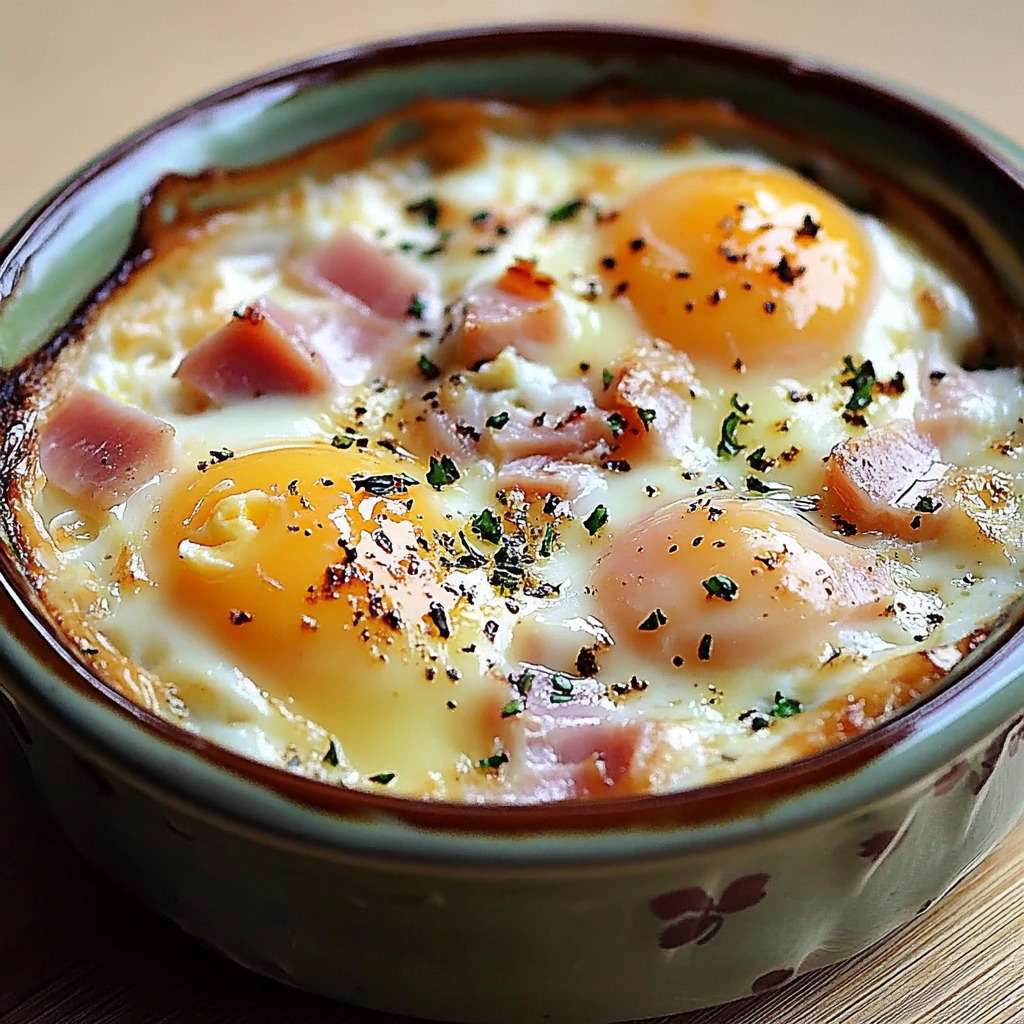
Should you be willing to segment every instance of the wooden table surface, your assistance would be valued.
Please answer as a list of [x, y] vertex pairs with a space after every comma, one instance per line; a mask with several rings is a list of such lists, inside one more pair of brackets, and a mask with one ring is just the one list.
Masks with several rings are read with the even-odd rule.
[[[345, 0], [313, 0], [291, 5], [268, 0], [89, 0], [0, 0], [0, 227], [10, 222], [39, 195], [98, 150], [153, 116], [233, 78], [318, 50], [415, 30], [491, 20], [615, 17], [706, 32], [797, 50], [863, 68], [952, 101], [1024, 142], [1024, 82], [1019, 53], [1024, 27], [1023, 0], [927, 0], [808, 3], [802, 0], [634, 0], [627, 7], [603, 7], [588, 0], [520, 0], [508, 10], [463, 0], [366, 4]], [[80, 861], [37, 808], [17, 760], [0, 741], [0, 1024], [327, 1024], [396, 1024], [396, 1019], [326, 1003], [252, 976], [220, 960], [132, 902]], [[1024, 1021], [1024, 831], [1022, 827], [936, 911], [851, 963], [810, 976], [769, 997], [674, 1019], [674, 1024], [1003, 1024]]]

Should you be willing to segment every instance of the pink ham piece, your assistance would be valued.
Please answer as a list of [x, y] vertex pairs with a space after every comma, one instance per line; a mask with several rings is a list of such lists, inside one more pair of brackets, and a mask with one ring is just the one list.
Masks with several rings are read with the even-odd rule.
[[515, 347], [519, 354], [531, 359], [543, 361], [551, 345], [561, 337], [565, 328], [563, 313], [553, 294], [554, 279], [537, 272], [533, 261], [517, 260], [493, 286], [473, 294], [465, 300], [462, 320], [454, 340], [458, 364], [467, 367], [474, 367], [493, 359], [508, 347]]
[[49, 482], [96, 507], [107, 509], [127, 499], [143, 484], [172, 464], [175, 431], [172, 426], [138, 409], [123, 405], [88, 387], [79, 387], [55, 409], [39, 433], [39, 462]]
[[542, 801], [620, 795], [630, 790], [629, 777], [634, 768], [645, 729], [643, 723], [628, 718], [600, 696], [601, 688], [595, 680], [557, 675], [537, 666], [523, 666], [533, 677], [523, 713], [515, 720], [522, 730], [521, 749], [512, 761], [520, 766], [514, 783], [519, 800], [528, 795], [531, 801]]
[[201, 342], [186, 355], [173, 375], [215, 404], [224, 405], [268, 395], [321, 393], [331, 385], [332, 377], [325, 360], [311, 347], [305, 326], [296, 318], [275, 304], [263, 300], [246, 309]]
[[909, 421], [895, 421], [887, 426], [872, 429], [859, 437], [846, 439], [833, 448], [826, 463], [826, 480], [822, 506], [824, 511], [837, 516], [861, 530], [873, 530], [898, 536], [910, 541], [927, 539], [936, 535], [948, 515], [950, 503], [939, 497], [949, 467], [939, 461], [939, 452], [931, 441], [920, 434]]
[[392, 319], [400, 319], [408, 316], [414, 295], [420, 295], [427, 286], [427, 279], [402, 258], [386, 251], [352, 230], [344, 230], [316, 255], [311, 268], [315, 279], [356, 299], [378, 315]]
[[594, 410], [581, 404], [560, 412], [547, 412], [542, 423], [538, 424], [537, 417], [527, 410], [519, 409], [510, 410], [510, 418], [506, 426], [499, 431], [488, 431], [480, 448], [502, 464], [538, 455], [554, 459], [581, 458], [610, 436], [605, 419]]
[[[563, 459], [595, 461], [608, 450], [611, 434], [606, 415], [595, 407], [588, 388], [582, 382], [558, 382], [548, 389], [541, 408], [511, 406], [500, 393], [487, 392], [460, 384], [445, 387], [415, 419], [422, 447], [433, 453], [441, 452], [453, 455], [484, 455], [500, 466], [534, 456], [542, 456], [549, 460]], [[487, 427], [487, 421], [496, 415], [505, 420], [501, 427]]]
[[505, 491], [518, 490], [530, 498], [543, 497], [552, 494], [563, 500], [574, 501], [606, 485], [601, 473], [592, 465], [538, 455], [532, 455], [510, 462], [502, 467], [497, 477], [497, 489]]
[[615, 456], [630, 460], [657, 453], [681, 459], [694, 451], [695, 443], [692, 427], [691, 404], [694, 397], [703, 392], [689, 357], [661, 341], [655, 340], [635, 348], [617, 369], [608, 387], [602, 386], [596, 393], [597, 404], [611, 413], [618, 413], [624, 426], [616, 441]]

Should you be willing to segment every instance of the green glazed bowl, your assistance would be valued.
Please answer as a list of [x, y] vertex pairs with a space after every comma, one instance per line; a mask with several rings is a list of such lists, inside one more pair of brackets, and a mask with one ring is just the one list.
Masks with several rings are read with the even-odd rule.
[[[596, 1023], [698, 1008], [781, 987], [798, 974], [849, 957], [933, 905], [1000, 841], [1024, 810], [1024, 643], [1011, 620], [937, 694], [878, 729], [807, 761], [687, 793], [550, 807], [489, 808], [423, 803], [340, 790], [244, 760], [141, 712], [90, 675], [42, 611], [7, 545], [0, 552], [0, 704], [27, 759], [42, 801], [81, 851], [156, 910], [241, 964], [290, 984], [367, 1006], [449, 1021]], [[367, 121], [426, 95], [555, 100], [610, 82], [668, 96], [724, 99], [755, 119], [811, 137], [837, 155], [898, 183], [933, 207], [991, 264], [1014, 304], [1024, 306], [1024, 153], [963, 116], [831, 69], [703, 39], [663, 32], [577, 26], [478, 29], [375, 45], [320, 57], [240, 83], [170, 115], [102, 154], [24, 216], [0, 242], [0, 404], [16, 402], [29, 354], [61, 344], [88, 297], [120, 274], [146, 191], [165, 173], [257, 164]], [[0, 472], [16, 472], [26, 433], [9, 429], [2, 440]]]

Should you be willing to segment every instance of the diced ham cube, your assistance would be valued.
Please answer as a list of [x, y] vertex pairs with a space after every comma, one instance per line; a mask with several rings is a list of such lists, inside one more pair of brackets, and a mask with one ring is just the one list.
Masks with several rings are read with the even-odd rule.
[[[486, 391], [464, 379], [457, 383], [446, 382], [426, 403], [414, 403], [407, 413], [414, 429], [412, 447], [426, 454], [439, 453], [485, 456], [499, 466], [534, 456], [542, 456], [548, 461], [561, 459], [595, 461], [608, 450], [611, 433], [604, 413], [594, 407], [589, 389], [582, 382], [555, 382], [543, 389], [520, 386], [517, 394], [501, 391]], [[513, 398], [528, 405], [513, 405]]]
[[523, 666], [531, 681], [522, 714], [510, 720], [509, 727], [513, 769], [511, 781], [515, 799], [533, 802], [620, 795], [631, 791], [630, 774], [634, 768], [641, 740], [646, 732], [644, 724], [627, 716], [601, 696], [601, 686], [594, 680], [559, 675], [537, 666]]
[[941, 462], [937, 448], [907, 421], [897, 421], [887, 426], [873, 429], [858, 438], [848, 438], [834, 447], [827, 460], [823, 510], [852, 524], [858, 529], [878, 531], [913, 541], [934, 537], [942, 526], [951, 505], [940, 496], [949, 467]]
[[696, 447], [692, 429], [691, 400], [703, 390], [696, 377], [692, 363], [685, 354], [662, 342], [655, 341], [635, 348], [618, 368], [607, 388], [601, 386], [596, 395], [598, 406], [621, 417], [614, 456], [637, 460], [643, 455], [659, 454], [679, 458], [692, 455]]
[[143, 484], [173, 464], [174, 430], [172, 426], [138, 409], [123, 405], [88, 387], [79, 387], [54, 410], [41, 430], [39, 437], [39, 462], [49, 482], [94, 506], [107, 509], [127, 499]]
[[548, 459], [582, 458], [609, 437], [609, 429], [604, 418], [594, 409], [580, 404], [560, 413], [545, 411], [542, 423], [530, 410], [518, 409], [510, 410], [509, 422], [499, 431], [486, 431], [480, 448], [502, 465], [533, 456], [542, 456]]
[[427, 287], [426, 277], [401, 257], [386, 251], [353, 230], [344, 230], [316, 255], [311, 270], [316, 279], [353, 297], [379, 315], [393, 319], [400, 319], [406, 316], [415, 295], [420, 295]]
[[186, 355], [175, 372], [174, 376], [215, 404], [224, 405], [268, 395], [313, 394], [325, 391], [331, 385], [332, 377], [324, 358], [312, 348], [305, 325], [279, 306], [264, 300], [249, 307], [201, 342]]
[[465, 300], [462, 319], [452, 343], [460, 366], [474, 367], [493, 359], [506, 348], [513, 347], [525, 357], [543, 361], [550, 346], [559, 340], [565, 330], [564, 314], [553, 293], [554, 279], [537, 272], [532, 261], [517, 260], [492, 287], [479, 290]]
[[519, 490], [529, 497], [541, 497], [552, 494], [563, 500], [573, 501], [605, 486], [605, 480], [594, 466], [562, 459], [553, 459], [544, 455], [532, 455], [508, 463], [501, 468], [497, 478], [497, 489], [506, 491]]

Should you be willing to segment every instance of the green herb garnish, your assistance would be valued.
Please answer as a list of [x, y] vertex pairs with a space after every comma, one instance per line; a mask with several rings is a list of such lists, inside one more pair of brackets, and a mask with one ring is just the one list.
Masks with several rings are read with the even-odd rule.
[[525, 668], [518, 677], [509, 677], [509, 682], [514, 686], [521, 696], [525, 698], [529, 693], [532, 687], [534, 679], [533, 673]]
[[500, 430], [509, 422], [510, 414], [506, 411], [502, 411], [488, 417], [485, 424], [489, 428], [496, 430]]
[[413, 293], [410, 298], [410, 301], [404, 315], [418, 320], [422, 320], [426, 309], [424, 302], [417, 293]]
[[496, 544], [501, 540], [502, 530], [499, 520], [491, 510], [484, 508], [471, 522], [470, 527], [472, 532], [489, 543]]
[[776, 691], [774, 699], [774, 705], [768, 712], [772, 717], [787, 718], [802, 712], [802, 704], [797, 700], [784, 697], [780, 691]]
[[426, 224], [430, 227], [436, 227], [440, 216], [441, 208], [435, 197], [429, 196], [421, 200], [407, 205], [405, 208], [408, 213], [421, 215]]
[[859, 412], [868, 407], [872, 400], [876, 379], [875, 371], [871, 360], [865, 360], [858, 368], [854, 363], [852, 357], [848, 355], [843, 360], [844, 369], [851, 375], [841, 382], [842, 386], [852, 388], [852, 393], [845, 406], [846, 410], [853, 412]]
[[370, 781], [380, 785], [388, 785], [396, 778], [396, 773], [392, 772], [383, 772], [368, 777]]
[[555, 223], [569, 220], [575, 217], [580, 210], [585, 206], [585, 201], [579, 198], [575, 198], [555, 208], [548, 213], [548, 222]]
[[608, 513], [607, 508], [603, 505], [597, 505], [587, 518], [583, 521], [583, 525], [590, 536], [596, 535], [599, 531], [608, 522]]
[[626, 429], [627, 423], [624, 417], [619, 412], [613, 412], [607, 418], [607, 422], [611, 430], [614, 437], [620, 436]]
[[650, 430], [650, 424], [656, 419], [656, 410], [652, 408], [645, 408], [637, 407], [636, 411], [646, 432]]
[[439, 367], [428, 358], [425, 354], [420, 354], [417, 365], [420, 372], [425, 379], [430, 380], [436, 379], [440, 375], [441, 371]]
[[736, 433], [739, 426], [748, 424], [753, 421], [746, 415], [749, 411], [750, 407], [749, 403], [740, 403], [737, 393], [733, 395], [730, 400], [732, 410], [723, 421], [721, 429], [721, 437], [717, 449], [718, 456], [722, 458], [728, 458], [736, 455], [746, 447], [737, 440]]
[[933, 497], [925, 495], [919, 498], [914, 507], [915, 511], [921, 513], [935, 513], [941, 506], [941, 501], [936, 501]]
[[749, 422], [735, 412], [730, 412], [722, 423], [721, 436], [717, 449], [717, 455], [721, 458], [731, 457], [743, 450], [745, 446], [739, 442], [736, 436], [736, 430], [742, 424]]
[[737, 584], [729, 577], [723, 574], [715, 574], [701, 582], [710, 597], [731, 601], [737, 597], [739, 588]]
[[456, 481], [460, 478], [460, 473], [453, 459], [447, 455], [443, 455], [439, 461], [435, 456], [430, 456], [428, 471], [426, 477], [427, 482], [437, 490]]
[[764, 446], [760, 446], [747, 456], [747, 463], [755, 470], [759, 472], [765, 472], [770, 469], [775, 465], [776, 460], [764, 457], [766, 456], [766, 450]]
[[573, 682], [560, 675], [553, 675], [551, 678], [551, 689], [549, 695], [549, 702], [554, 704], [569, 703], [573, 698]]
[[514, 717], [522, 713], [524, 707], [522, 701], [514, 699], [506, 703], [501, 710], [501, 718], [507, 718]]
[[557, 536], [554, 524], [549, 523], [546, 526], [539, 550], [540, 557], [547, 558], [552, 554], [554, 544]]
[[498, 769], [503, 765], [509, 762], [509, 756], [504, 752], [500, 752], [478, 761], [478, 767], [485, 770], [494, 770]]
[[331, 440], [331, 445], [338, 449], [345, 450], [351, 447], [354, 443], [354, 438], [346, 435], [341, 435], [335, 434]]
[[351, 475], [350, 479], [356, 490], [363, 490], [370, 494], [380, 497], [396, 494], [405, 494], [408, 488], [418, 484], [419, 482], [405, 473], [399, 474], [379, 474], [375, 475], [355, 474]]

